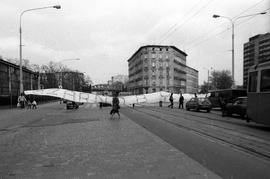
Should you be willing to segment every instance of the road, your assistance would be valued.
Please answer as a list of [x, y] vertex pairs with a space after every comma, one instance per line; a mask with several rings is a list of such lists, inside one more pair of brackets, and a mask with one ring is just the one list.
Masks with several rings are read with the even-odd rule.
[[248, 124], [241, 120], [229, 117], [222, 118], [219, 114], [215, 113], [195, 112], [176, 109], [153, 107], [137, 107], [135, 108], [125, 108], [121, 110], [121, 112], [140, 125], [183, 152], [223, 178], [269, 178], [270, 174], [270, 127], [254, 124], [255, 123]]
[[[119, 173], [115, 173], [110, 166], [120, 167], [116, 169], [128, 178], [156, 178], [156, 176], [164, 176], [168, 177], [178, 171], [182, 176], [185, 171], [190, 170], [186, 175], [192, 178], [197, 172], [191, 171], [195, 168], [202, 173], [206, 173], [207, 178], [219, 178], [206, 172], [206, 169], [223, 178], [270, 178], [270, 127], [264, 126], [252, 123], [248, 124], [236, 118], [226, 117], [222, 118], [219, 113], [214, 111], [210, 113], [189, 111], [174, 109], [154, 107], [122, 107], [120, 110], [123, 120], [108, 120], [109, 108], [98, 109], [93, 105], [85, 104], [77, 110], [66, 110], [64, 104], [52, 103], [42, 105], [36, 110], [23, 110], [17, 109], [0, 111], [0, 176], [29, 178], [44, 177], [63, 178], [73, 176], [100, 178], [110, 177], [119, 178]], [[123, 119], [129, 119], [138, 124], [158, 138], [153, 140], [145, 137], [149, 135]], [[176, 163], [180, 165], [179, 154], [184, 159], [186, 168], [174, 168]], [[150, 170], [145, 170], [148, 166], [156, 166], [156, 170], [152, 170], [152, 175], [148, 174]], [[185, 155], [198, 162], [204, 169], [197, 164], [184, 157]], [[179, 152], [172, 150], [169, 146], [176, 148]], [[134, 171], [135, 166], [136, 170], [131, 177], [130, 171]], [[167, 154], [167, 152], [175, 152], [176, 154]], [[115, 151], [110, 151], [113, 146]], [[90, 166], [91, 172], [88, 172]], [[137, 152], [141, 148], [140, 153]]]

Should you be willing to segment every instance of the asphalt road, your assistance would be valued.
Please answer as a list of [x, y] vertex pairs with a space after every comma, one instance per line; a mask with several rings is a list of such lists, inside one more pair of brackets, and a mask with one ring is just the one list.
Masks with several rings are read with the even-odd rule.
[[210, 113], [187, 111], [184, 110], [154, 107], [137, 107], [135, 108], [122, 108], [121, 112], [140, 125], [197, 161], [204, 166], [224, 178], [269, 178], [270, 174], [270, 127], [259, 125], [253, 123], [247, 124], [242, 120], [228, 117], [223, 118], [217, 113]]
[[106, 108], [100, 109], [90, 104], [85, 104], [76, 110], [66, 110], [64, 104], [55, 103], [39, 105], [37, 110], [18, 109], [8, 110], [0, 110], [0, 178], [94, 178], [113, 178], [117, 179], [124, 178], [151, 178], [155, 179], [172, 178], [194, 178], [217, 179], [220, 177], [155, 135], [128, 119], [125, 115], [121, 114], [121, 120], [117, 116], [111, 119], [109, 115], [110, 108]]
[[[135, 175], [143, 173], [145, 160], [152, 160], [159, 155], [154, 148], [161, 144], [153, 144], [151, 139], [145, 141], [145, 135], [138, 133], [138, 129], [132, 131], [133, 125], [127, 129], [128, 120], [108, 122], [108, 112], [110, 108], [99, 109], [86, 104], [78, 110], [66, 110], [65, 105], [57, 103], [39, 105], [37, 110], [23, 110], [17, 109], [0, 111], [0, 173], [11, 176], [30, 177], [23, 172], [37, 174], [31, 177], [40, 177], [39, 173], [49, 177], [78, 176], [86, 177], [91, 176], [110, 176], [115, 173], [106, 166], [102, 167], [112, 160], [112, 164], [119, 167], [119, 171], [127, 166], [132, 171], [134, 166], [129, 166], [130, 161], [124, 156], [134, 155], [133, 163], [137, 163], [136, 170], [140, 169]], [[185, 154], [222, 178], [270, 178], [270, 127], [252, 123], [248, 124], [240, 119], [228, 117], [222, 118], [218, 112], [207, 113], [155, 107], [124, 107], [120, 108], [121, 115], [132, 120], [153, 134]], [[164, 176], [170, 175], [163, 165], [173, 165], [173, 156], [157, 170], [163, 171]], [[105, 154], [103, 150], [105, 146], [108, 154], [112, 152], [112, 158], [122, 153], [123, 160], [110, 159], [110, 154], [101, 159], [99, 158]], [[193, 173], [191, 162], [186, 162], [185, 166], [191, 165], [188, 174]], [[142, 148], [141, 160], [137, 156], [139, 147]], [[92, 169], [96, 172], [89, 172], [87, 166], [98, 166]], [[111, 152], [110, 147], [116, 146], [117, 150]], [[164, 146], [160, 153], [167, 153]], [[89, 163], [89, 159], [95, 161], [95, 163]], [[130, 146], [125, 144], [135, 142]], [[84, 170], [87, 175], [82, 175]], [[145, 153], [146, 147], [149, 153]], [[184, 169], [181, 174], [188, 169]], [[143, 138], [145, 142], [141, 143]]]

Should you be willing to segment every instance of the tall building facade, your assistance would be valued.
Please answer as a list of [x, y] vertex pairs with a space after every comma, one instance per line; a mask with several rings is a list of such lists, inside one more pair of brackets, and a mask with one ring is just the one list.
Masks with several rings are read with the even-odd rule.
[[262, 63], [268, 61], [270, 61], [270, 33], [265, 33], [267, 34], [261, 34], [251, 37], [248, 42], [244, 44], [244, 58], [243, 77], [243, 87], [246, 88], [247, 88], [248, 73], [248, 69], [253, 65]]
[[[187, 88], [187, 76], [192, 76], [186, 65], [186, 58], [187, 54], [174, 46], [149, 45], [140, 47], [128, 60], [129, 74], [129, 83], [128, 90], [134, 94], [142, 94], [160, 91], [168, 91], [172, 92], [179, 93], [179, 91], [185, 92], [189, 92], [190, 88]], [[196, 79], [194, 83], [197, 81], [197, 89], [198, 87], [198, 79]], [[190, 78], [191, 81], [194, 78]]]

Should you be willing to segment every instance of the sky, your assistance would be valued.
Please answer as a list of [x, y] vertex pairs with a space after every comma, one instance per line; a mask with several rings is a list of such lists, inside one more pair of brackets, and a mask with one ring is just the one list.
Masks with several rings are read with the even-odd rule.
[[[19, 18], [21, 12], [28, 9], [57, 5], [61, 5], [61, 9], [57, 10], [52, 8], [27, 12], [22, 15], [23, 58], [28, 60], [33, 64], [46, 64], [50, 61], [61, 62], [69, 68], [83, 72], [89, 75], [95, 84], [106, 83], [112, 76], [120, 74], [128, 75], [128, 65], [127, 61], [142, 45], [172, 45], [187, 53], [187, 65], [199, 71], [199, 85], [207, 80], [208, 70], [231, 70], [232, 66], [231, 51], [231, 24], [229, 20], [224, 18], [213, 18], [213, 13], [231, 18], [258, 13], [267, 10], [268, 14], [242, 18], [235, 20], [235, 79], [236, 85], [242, 85], [243, 79], [243, 45], [253, 36], [270, 32], [270, 0], [228, 0], [224, 1], [216, 0], [92, 0], [0, 0], [0, 55], [5, 58], [12, 58], [19, 59]], [[77, 58], [81, 60], [65, 60]]]

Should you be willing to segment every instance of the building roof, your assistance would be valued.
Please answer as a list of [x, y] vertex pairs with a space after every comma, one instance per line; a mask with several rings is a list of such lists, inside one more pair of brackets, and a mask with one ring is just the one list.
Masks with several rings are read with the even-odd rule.
[[259, 34], [249, 38], [249, 41], [252, 41], [258, 38], [263, 36], [270, 35], [270, 33], [266, 33], [264, 34]]
[[175, 46], [171, 46], [159, 45], [147, 45], [145, 46], [141, 46], [130, 58], [126, 61], [130, 61], [141, 49], [150, 47], [151, 48], [155, 47], [159, 48], [166, 47], [164, 48], [168, 47], [166, 48], [171, 48], [175, 50], [185, 56], [187, 56], [187, 54], [176, 47]]
[[[7, 66], [11, 66], [18, 69], [20, 68], [20, 66], [10, 62], [4, 60], [0, 58], [0, 63], [7, 65]], [[24, 66], [22, 66], [22, 70], [26, 72], [34, 74], [38, 74], [38, 72], [35, 72], [29, 69], [28, 69]]]
[[188, 66], [186, 66], [186, 67], [188, 68], [197, 72], [199, 71], [193, 68]]

